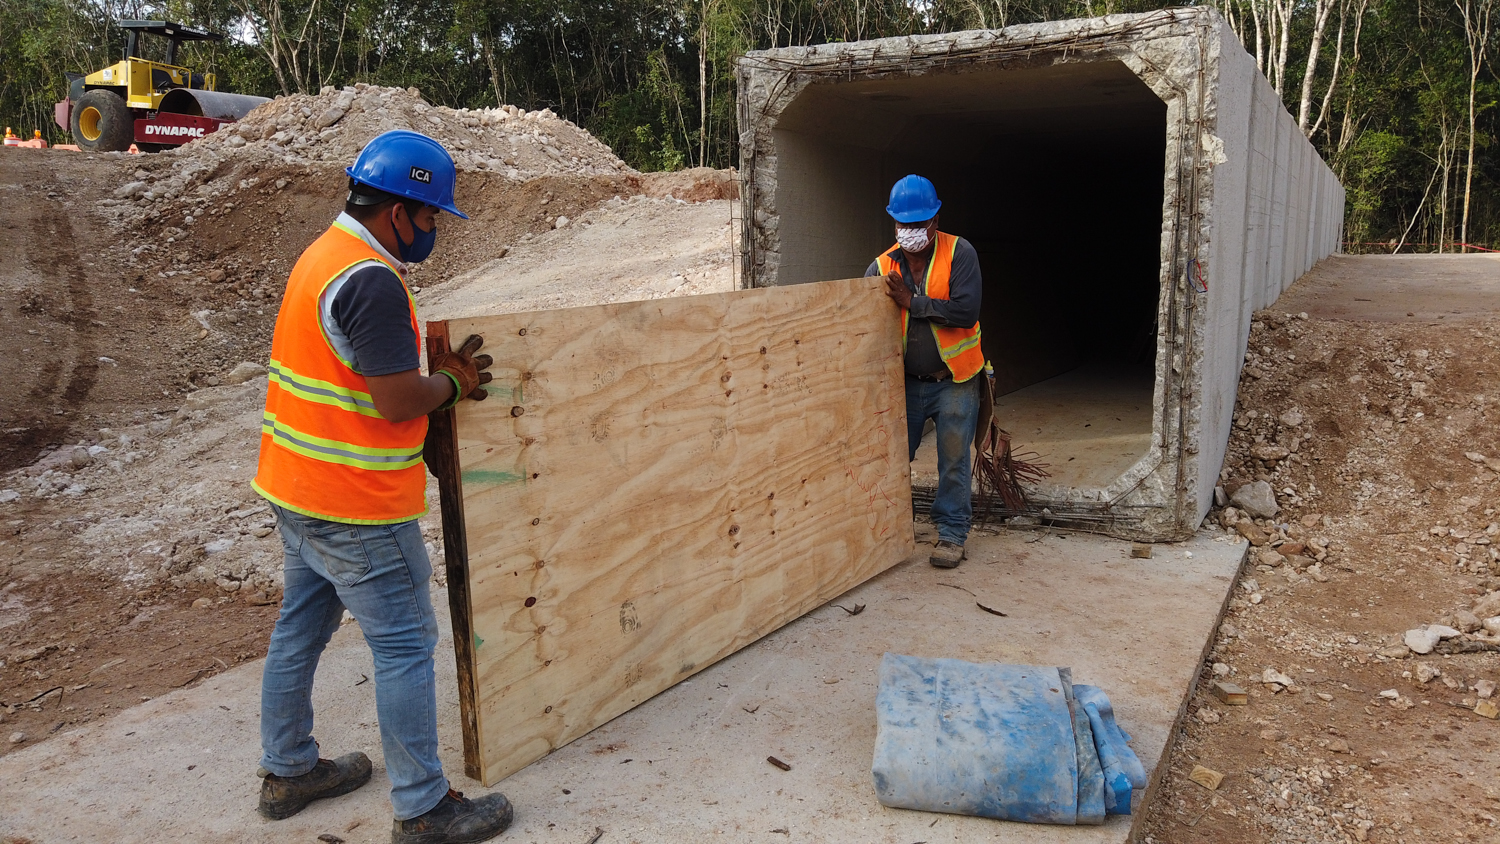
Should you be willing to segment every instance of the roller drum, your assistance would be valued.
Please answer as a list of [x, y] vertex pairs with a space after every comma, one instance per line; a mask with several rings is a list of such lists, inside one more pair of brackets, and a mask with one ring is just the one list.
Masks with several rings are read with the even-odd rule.
[[228, 121], [237, 121], [259, 105], [269, 102], [268, 98], [187, 88], [174, 88], [165, 94], [159, 106], [159, 111], [192, 115]]

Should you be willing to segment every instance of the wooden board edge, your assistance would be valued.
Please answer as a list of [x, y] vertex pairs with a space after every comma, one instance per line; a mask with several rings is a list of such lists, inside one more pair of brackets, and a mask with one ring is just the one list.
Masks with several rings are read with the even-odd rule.
[[[453, 634], [463, 740], [465, 776], [483, 782], [483, 765], [478, 717], [478, 694], [469, 585], [469, 567], [461, 472], [459, 460], [455, 409], [449, 408], [431, 413], [424, 449], [424, 460], [438, 481], [446, 576]], [[448, 321], [428, 321], [427, 326], [427, 351], [431, 375], [431, 360], [450, 350]]]

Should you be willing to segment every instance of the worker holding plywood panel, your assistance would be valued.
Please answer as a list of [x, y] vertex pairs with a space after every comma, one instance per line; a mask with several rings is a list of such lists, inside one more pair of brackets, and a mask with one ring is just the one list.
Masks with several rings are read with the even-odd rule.
[[883, 294], [881, 279], [851, 279], [785, 287], [453, 320], [428, 324], [429, 356], [439, 360], [452, 339], [481, 334], [495, 360], [489, 400], [435, 415], [426, 453], [440, 484], [468, 774], [490, 785], [906, 558], [913, 545], [908, 461], [903, 461], [904, 402], [899, 312]]
[[966, 240], [938, 230], [938, 213], [942, 204], [931, 181], [913, 173], [893, 185], [887, 211], [895, 222], [897, 243], [871, 263], [866, 276], [885, 276], [887, 294], [902, 308], [905, 391], [909, 458], [914, 460], [927, 419], [935, 420], [939, 481], [930, 514], [939, 534], [929, 561], [936, 567], [953, 568], [961, 563], [972, 517], [970, 447], [979, 423], [982, 382], [978, 376], [986, 365], [978, 320], [983, 290], [977, 253]]
[[400, 129], [380, 135], [366, 146], [351, 169], [345, 212], [303, 253], [292, 271], [275, 326], [255, 490], [272, 504], [285, 549], [283, 602], [267, 654], [262, 685], [261, 729], [263, 781], [258, 811], [270, 820], [288, 819], [313, 801], [349, 793], [371, 780], [372, 763], [362, 752], [321, 760], [313, 730], [312, 684], [319, 657], [347, 610], [357, 620], [373, 652], [377, 713], [394, 815], [392, 844], [482, 841], [505, 830], [514, 811], [502, 794], [469, 800], [450, 788], [439, 761], [434, 657], [439, 628], [429, 595], [431, 571], [417, 519], [426, 512], [423, 450], [430, 411], [486, 396], [488, 357], [476, 354], [482, 342], [478, 337], [433, 359], [431, 376], [421, 374], [416, 308], [403, 278], [408, 264], [424, 261], [434, 245], [439, 210], [467, 219], [454, 205], [456, 169], [447, 151], [432, 138]]

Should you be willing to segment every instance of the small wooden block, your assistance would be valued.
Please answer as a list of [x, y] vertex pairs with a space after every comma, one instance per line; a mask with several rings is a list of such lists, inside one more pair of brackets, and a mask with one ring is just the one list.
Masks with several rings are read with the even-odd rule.
[[1500, 716], [1500, 706], [1489, 700], [1480, 700], [1475, 707], [1474, 711], [1476, 714], [1489, 719], [1495, 719]]
[[1189, 776], [1190, 780], [1211, 791], [1217, 790], [1224, 778], [1223, 774], [1196, 764]]
[[1234, 683], [1220, 681], [1213, 684], [1212, 691], [1213, 695], [1226, 705], [1235, 706], [1248, 705], [1248, 697], [1246, 691]]
[[1152, 545], [1145, 543], [1132, 543], [1130, 554], [1131, 558], [1148, 559], [1152, 558]]

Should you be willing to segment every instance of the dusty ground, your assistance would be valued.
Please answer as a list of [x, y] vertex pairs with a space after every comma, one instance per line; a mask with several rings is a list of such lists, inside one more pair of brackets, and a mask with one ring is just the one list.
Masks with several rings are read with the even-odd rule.
[[[1449, 624], [1500, 582], [1490, 537], [1500, 533], [1500, 475], [1464, 454], [1500, 455], [1496, 419], [1500, 293], [1494, 259], [1334, 258], [1314, 270], [1255, 321], [1224, 478], [1226, 487], [1266, 478], [1280, 493], [1281, 554], [1253, 554], [1175, 746], [1163, 798], [1148, 810], [1144, 841], [1162, 842], [1500, 841], [1500, 723], [1474, 713], [1480, 680], [1500, 681], [1497, 653], [1416, 656], [1401, 645], [1403, 632], [1436, 621]], [[1216, 664], [1249, 693], [1249, 706], [1226, 707], [1210, 696]], [[1226, 774], [1214, 793], [1186, 779], [1197, 764]], [[1289, 676], [1292, 688], [1263, 684], [1267, 668]], [[1319, 546], [1326, 549], [1322, 565], [1309, 569]], [[1360, 310], [1360, 319], [1332, 318]]]

